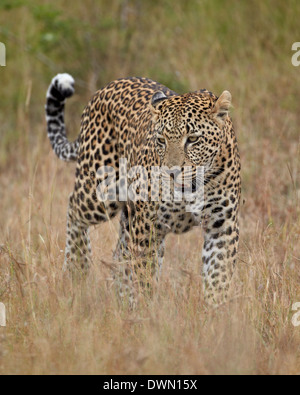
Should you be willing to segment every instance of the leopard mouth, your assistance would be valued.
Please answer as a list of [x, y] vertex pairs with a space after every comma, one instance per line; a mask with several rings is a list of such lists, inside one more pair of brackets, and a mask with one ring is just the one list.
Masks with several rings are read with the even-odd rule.
[[175, 191], [184, 194], [194, 194], [196, 193], [198, 189], [197, 188], [196, 182], [191, 182], [190, 184], [186, 183], [187, 184], [175, 183], [174, 184]]
[[177, 192], [184, 194], [185, 193], [195, 193], [197, 190], [197, 185], [196, 180], [193, 179], [188, 182], [181, 182], [186, 180], [180, 178], [182, 178], [179, 174], [176, 178], [174, 174], [167, 175], [166, 173], [166, 178], [168, 178], [170, 177], [173, 182], [171, 184], [171, 188], [173, 188], [172, 185], [173, 184], [174, 188], [174, 191]]
[[187, 190], [191, 189], [192, 185], [179, 183], [175, 182], [174, 183], [175, 189], [178, 189]]

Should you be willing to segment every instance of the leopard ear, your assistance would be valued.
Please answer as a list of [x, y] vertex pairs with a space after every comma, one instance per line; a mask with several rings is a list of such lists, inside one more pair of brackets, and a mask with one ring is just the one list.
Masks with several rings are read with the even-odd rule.
[[153, 115], [153, 117], [156, 121], [158, 118], [160, 113], [160, 109], [159, 106], [161, 103], [163, 101], [167, 99], [167, 97], [162, 91], [158, 91], [154, 93], [151, 100], [150, 109]]
[[215, 104], [211, 112], [212, 117], [221, 127], [224, 126], [226, 120], [229, 113], [229, 110], [231, 106], [232, 98], [231, 93], [228, 91], [224, 91], [218, 99]]

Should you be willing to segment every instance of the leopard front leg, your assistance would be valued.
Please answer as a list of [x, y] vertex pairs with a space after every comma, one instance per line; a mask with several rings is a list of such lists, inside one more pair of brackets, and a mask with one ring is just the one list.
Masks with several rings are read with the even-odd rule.
[[209, 305], [219, 305], [227, 300], [229, 289], [237, 259], [239, 241], [238, 208], [238, 204], [232, 203], [228, 198], [220, 199], [219, 204], [214, 204], [211, 208], [209, 217], [204, 227], [203, 267], [203, 272], [205, 299]]
[[124, 209], [121, 216], [120, 236], [114, 257], [117, 265], [114, 276], [118, 289], [118, 293], [122, 301], [129, 304], [132, 309], [136, 306], [139, 298], [142, 294], [152, 296], [153, 285], [158, 283], [164, 256], [165, 246], [164, 236], [156, 229], [153, 212], [150, 208], [144, 204], [128, 205]]

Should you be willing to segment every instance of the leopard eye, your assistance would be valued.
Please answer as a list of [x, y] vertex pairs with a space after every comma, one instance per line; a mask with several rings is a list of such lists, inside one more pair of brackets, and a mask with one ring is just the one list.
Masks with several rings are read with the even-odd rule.
[[192, 144], [197, 142], [199, 140], [199, 136], [190, 136], [187, 141], [188, 144]]
[[161, 137], [158, 137], [157, 140], [159, 144], [165, 146], [166, 145], [166, 141], [165, 138]]

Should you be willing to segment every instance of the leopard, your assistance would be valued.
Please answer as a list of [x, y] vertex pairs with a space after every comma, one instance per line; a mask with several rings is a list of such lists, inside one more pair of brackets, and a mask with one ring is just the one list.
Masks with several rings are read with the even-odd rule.
[[[90, 228], [119, 217], [119, 238], [113, 258], [113, 274], [121, 300], [127, 300], [131, 307], [136, 305], [138, 296], [144, 290], [152, 289], [152, 284], [159, 281], [165, 254], [166, 237], [170, 234], [184, 234], [196, 228], [203, 243], [202, 254], [199, 258], [199, 266], [203, 279], [204, 303], [217, 306], [227, 302], [238, 258], [239, 240], [239, 214], [241, 191], [241, 162], [237, 140], [230, 112], [232, 101], [231, 93], [226, 90], [218, 97], [206, 89], [180, 94], [151, 79], [134, 77], [117, 79], [95, 93], [83, 111], [79, 136], [74, 143], [68, 140], [65, 122], [65, 103], [75, 93], [75, 79], [67, 73], [55, 76], [48, 89], [45, 107], [48, 137], [57, 157], [67, 162], [76, 162], [75, 188], [69, 199], [65, 255], [63, 270], [69, 273], [88, 273], [92, 264]], [[124, 192], [133, 186], [136, 193], [130, 197]], [[156, 173], [156, 188], [152, 189], [153, 173]], [[170, 191], [166, 199], [164, 192], [166, 185]], [[184, 194], [185, 187], [190, 193]], [[133, 168], [137, 170], [129, 176]]]

